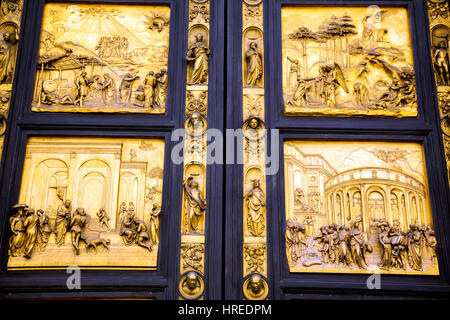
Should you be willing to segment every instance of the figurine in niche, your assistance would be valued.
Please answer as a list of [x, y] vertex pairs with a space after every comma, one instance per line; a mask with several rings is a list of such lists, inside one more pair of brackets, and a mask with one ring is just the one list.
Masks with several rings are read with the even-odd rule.
[[42, 209], [40, 209], [36, 212], [39, 219], [37, 243], [41, 252], [44, 251], [48, 243], [50, 235], [53, 232], [51, 227], [49, 223], [49, 219], [48, 215], [46, 215]]
[[139, 71], [135, 71], [132, 75], [132, 73], [128, 73], [123, 77], [119, 88], [120, 98], [121, 104], [124, 106], [128, 105], [131, 101], [132, 91], [132, 84], [140, 78], [137, 73]]
[[24, 225], [24, 221], [25, 215], [24, 210], [29, 207], [24, 204], [17, 204], [12, 207], [13, 216], [9, 219], [11, 231], [13, 233], [9, 240], [9, 255], [13, 257], [20, 255], [23, 251], [23, 247], [25, 242], [26, 236], [26, 229]]
[[248, 210], [247, 219], [247, 228], [249, 233], [254, 236], [261, 236], [265, 230], [264, 221], [264, 217], [265, 197], [264, 193], [260, 187], [260, 180], [252, 180], [253, 183], [252, 188], [244, 197], [244, 201], [246, 202]]
[[150, 241], [154, 246], [159, 241], [160, 221], [161, 209], [159, 205], [155, 203], [154, 202], [152, 209], [150, 219]]
[[39, 219], [37, 215], [35, 214], [35, 210], [31, 208], [26, 208], [25, 211], [26, 217], [24, 222], [24, 226], [26, 229], [24, 248], [24, 257], [30, 260], [33, 249], [36, 243], [37, 238], [38, 234], [38, 225]]
[[60, 205], [57, 210], [55, 224], [55, 241], [58, 246], [64, 245], [66, 233], [68, 232], [68, 231], [71, 220], [71, 202], [70, 200], [66, 200], [63, 205]]
[[82, 208], [78, 208], [74, 213], [74, 215], [69, 226], [71, 234], [72, 240], [72, 244], [75, 250], [76, 255], [78, 255], [80, 251], [80, 241], [82, 241], [86, 242], [85, 238], [82, 235], [87, 224], [86, 213], [84, 209]]
[[262, 67], [262, 55], [258, 47], [256, 42], [251, 42], [249, 48], [246, 53], [247, 65], [247, 75], [246, 84], [251, 87], [257, 86], [257, 82], [261, 79], [263, 74]]
[[12, 83], [13, 78], [14, 74], [14, 69], [16, 64], [17, 50], [17, 44], [19, 39], [16, 31], [10, 32], [4, 32], [2, 36], [4, 40], [1, 40], [0, 67], [0, 84], [5, 83]]
[[200, 219], [203, 215], [206, 209], [207, 204], [205, 199], [202, 193], [199, 189], [199, 183], [192, 177], [188, 177], [183, 184], [185, 195], [185, 233], [194, 233], [198, 231], [198, 226]]
[[110, 218], [108, 217], [106, 212], [105, 209], [101, 208], [96, 214], [98, 218], [98, 220], [100, 227], [105, 227], [106, 229], [110, 229], [109, 224]]
[[186, 57], [187, 62], [193, 64], [190, 79], [190, 84], [201, 84], [207, 82], [208, 70], [208, 57], [210, 53], [210, 49], [208, 47], [203, 41], [203, 35], [197, 34], [195, 36], [196, 42], [191, 45], [188, 50]]
[[438, 84], [443, 85], [450, 85], [450, 70], [449, 65], [450, 59], [447, 47], [445, 41], [440, 41], [434, 52], [433, 57], [434, 61], [433, 61], [437, 76]]

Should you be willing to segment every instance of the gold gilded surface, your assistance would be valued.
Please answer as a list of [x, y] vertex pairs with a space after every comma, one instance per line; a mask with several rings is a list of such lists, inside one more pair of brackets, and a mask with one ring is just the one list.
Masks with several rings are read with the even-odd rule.
[[419, 143], [396, 142], [334, 141], [293, 141], [286, 142], [284, 146], [286, 205], [286, 252], [291, 272], [379, 273], [439, 275], [436, 253], [436, 242], [429, 199], [424, 156], [422, 147]]
[[306, 7], [282, 7], [282, 72], [285, 115], [364, 116], [378, 116], [417, 117], [417, 104], [408, 12], [406, 8], [394, 7]]
[[242, 128], [244, 136], [243, 147], [244, 151], [243, 206], [243, 237], [242, 274], [243, 278], [248, 277], [243, 286], [243, 293], [246, 298], [251, 300], [266, 299], [268, 292], [268, 285], [263, 276], [267, 278], [267, 227], [266, 194], [265, 159], [265, 133], [264, 64], [263, 10], [264, 6], [263, 1], [252, 2], [242, 1], [242, 83], [243, 105], [242, 103], [243, 123]]
[[168, 64], [170, 8], [166, 6], [91, 4], [50, 3], [45, 5], [32, 108], [33, 111], [69, 112], [127, 112], [160, 114], [165, 112], [168, 81], [167, 68]]
[[204, 290], [204, 281], [200, 275], [194, 271], [190, 271], [182, 277], [179, 283], [179, 290], [181, 294], [184, 299], [199, 299], [202, 294]]
[[185, 106], [185, 126], [183, 184], [181, 216], [181, 239], [179, 273], [184, 276], [180, 279], [179, 287], [180, 299], [203, 299], [204, 281], [201, 276], [206, 273], [205, 266], [206, 249], [205, 236], [206, 216], [208, 204], [206, 198], [206, 180], [207, 174], [206, 153], [208, 102], [209, 58], [211, 52], [209, 46], [210, 32], [210, 1], [200, 3], [190, 0], [189, 5], [189, 16], [187, 33], [188, 45], [185, 60], [187, 67], [187, 76]]
[[449, 180], [450, 182], [450, 123], [449, 119], [450, 105], [450, 25], [449, 0], [427, 0], [428, 6], [430, 22], [431, 54], [437, 88], [437, 97], [441, 122], [441, 127], [446, 161]]
[[10, 219], [10, 225], [13, 232], [10, 242], [8, 269], [18, 268], [57, 267], [75, 265], [82, 267], [156, 267], [157, 261], [161, 210], [164, 156], [164, 141], [159, 139], [80, 138], [31, 138], [28, 142], [20, 194], [19, 204], [13, 207]]
[[269, 288], [266, 280], [259, 274], [254, 273], [250, 276], [244, 281], [243, 288], [244, 295], [246, 299], [251, 300], [263, 300], [267, 297], [269, 292]]
[[6, 121], [8, 117], [9, 107], [17, 55], [18, 43], [20, 31], [20, 23], [23, 5], [23, 0], [2, 0], [0, 8], [0, 157], [3, 149], [4, 136], [6, 129]]

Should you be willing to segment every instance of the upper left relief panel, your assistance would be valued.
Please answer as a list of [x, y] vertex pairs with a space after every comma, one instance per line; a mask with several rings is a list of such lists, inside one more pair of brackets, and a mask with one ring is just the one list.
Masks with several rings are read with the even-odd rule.
[[166, 99], [168, 83], [169, 21], [171, 8], [167, 5], [131, 5], [89, 4], [75, 5], [67, 3], [50, 3], [45, 6], [35, 80], [32, 111], [63, 112], [114, 112], [163, 114], [166, 110]]

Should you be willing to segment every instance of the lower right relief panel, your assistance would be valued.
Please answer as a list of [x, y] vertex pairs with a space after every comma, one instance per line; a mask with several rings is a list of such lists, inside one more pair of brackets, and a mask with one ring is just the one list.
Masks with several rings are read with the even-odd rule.
[[286, 198], [286, 253], [291, 272], [371, 273], [375, 272], [397, 274], [418, 274], [439, 275], [436, 251], [436, 240], [430, 206], [424, 154], [421, 143], [397, 142], [339, 141], [311, 141], [289, 140], [284, 145], [285, 188]]

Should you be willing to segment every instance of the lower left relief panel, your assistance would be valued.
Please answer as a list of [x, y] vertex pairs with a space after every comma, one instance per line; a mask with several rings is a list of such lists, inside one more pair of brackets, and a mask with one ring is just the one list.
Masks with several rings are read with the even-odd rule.
[[53, 138], [33, 137], [28, 140], [22, 178], [19, 201], [12, 207], [9, 222], [12, 233], [9, 242], [9, 254], [8, 269], [41, 268], [56, 268], [76, 265], [81, 267], [146, 268], [157, 268], [162, 192], [164, 157], [164, 139], [86, 138]]

